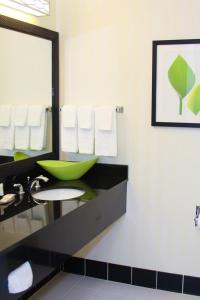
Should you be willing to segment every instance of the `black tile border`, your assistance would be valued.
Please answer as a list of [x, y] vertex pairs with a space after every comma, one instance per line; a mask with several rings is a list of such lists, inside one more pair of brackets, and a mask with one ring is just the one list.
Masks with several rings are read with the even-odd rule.
[[183, 275], [163, 272], [121, 265], [98, 261], [76, 257], [72, 257], [66, 256], [66, 262], [61, 265], [60, 267], [55, 269], [52, 273], [22, 296], [18, 299], [24, 300], [27, 299], [49, 281], [57, 274], [61, 271], [68, 273], [76, 274], [84, 276], [88, 276], [116, 282], [130, 284], [150, 288], [162, 290], [170, 292], [182, 293], [191, 295], [200, 296], [200, 277], [187, 276]]
[[[84, 265], [84, 275], [104, 279], [121, 283], [125, 283], [140, 286], [172, 292], [188, 294], [193, 295], [200, 296], [200, 277], [185, 276], [180, 274], [176, 274], [163, 272], [158, 271], [139, 268], [115, 264], [92, 260], [85, 259], [81, 259], [81, 264]], [[73, 261], [75, 265], [80, 262], [80, 258], [73, 257]], [[77, 272], [74, 274], [82, 275], [83, 272]]]
[[83, 258], [75, 257], [70, 257], [63, 265], [62, 270], [67, 273], [71, 273], [81, 275], [85, 275], [85, 260]]
[[183, 276], [178, 274], [174, 274], [162, 272], [158, 272], [157, 289], [174, 292], [178, 293], [182, 293], [183, 283]]
[[188, 294], [193, 295], [200, 296], [200, 278], [198, 277], [184, 276], [184, 283], [183, 292], [184, 294]]
[[129, 284], [131, 284], [132, 276], [132, 272], [131, 267], [114, 264], [110, 264], [109, 262], [108, 267], [108, 280], [111, 281], [119, 282]]
[[85, 272], [86, 276], [94, 277], [97, 278], [107, 280], [108, 274], [108, 265], [107, 263], [93, 260], [88, 260], [87, 258], [86, 263], [86, 267]]
[[157, 273], [156, 271], [143, 269], [137, 268], [132, 268], [132, 285], [135, 285], [149, 288], [156, 289], [156, 283]]

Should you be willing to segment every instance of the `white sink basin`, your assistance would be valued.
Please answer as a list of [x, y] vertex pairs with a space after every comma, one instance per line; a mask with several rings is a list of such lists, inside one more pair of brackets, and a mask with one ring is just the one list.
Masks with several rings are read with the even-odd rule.
[[79, 197], [85, 193], [85, 191], [83, 190], [72, 188], [54, 188], [56, 189], [51, 189], [37, 192], [32, 195], [32, 196], [35, 200], [50, 201], [59, 201], [73, 199]]

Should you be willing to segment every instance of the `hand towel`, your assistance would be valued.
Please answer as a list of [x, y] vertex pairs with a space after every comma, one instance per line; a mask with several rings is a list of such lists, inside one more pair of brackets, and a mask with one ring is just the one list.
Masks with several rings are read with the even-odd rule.
[[33, 150], [41, 150], [45, 149], [46, 145], [47, 137], [47, 117], [46, 108], [44, 107], [43, 106], [41, 120], [41, 125], [39, 126], [31, 126], [30, 129], [30, 149]]
[[91, 107], [81, 107], [79, 108], [78, 109], [78, 145], [79, 153], [86, 154], [93, 154], [94, 152], [94, 112]]
[[112, 109], [112, 122], [111, 126], [112, 130], [105, 130], [99, 129], [103, 127], [101, 125], [99, 128], [99, 122], [100, 118], [103, 122], [104, 111], [105, 113], [104, 109], [100, 110], [98, 107], [95, 111], [95, 154], [99, 156], [111, 156], [116, 157], [117, 155], [117, 133], [116, 114], [116, 110], [114, 106]]
[[11, 105], [0, 105], [0, 126], [4, 126], [6, 127], [10, 126], [11, 118]]
[[22, 127], [24, 127], [27, 123], [28, 107], [27, 105], [20, 105], [15, 107], [15, 126]]
[[84, 107], [79, 107], [77, 111], [78, 123], [78, 128], [85, 129], [91, 129], [93, 125], [93, 112], [92, 107], [88, 106], [86, 108], [86, 106]]
[[68, 128], [72, 128], [76, 127], [77, 123], [77, 111], [75, 106], [69, 105], [64, 105], [62, 108], [62, 121], [63, 127]]
[[112, 130], [113, 120], [113, 106], [103, 106], [105, 107], [100, 107], [96, 108], [95, 113], [95, 126], [100, 130]]
[[68, 152], [77, 153], [78, 149], [78, 145], [77, 126], [77, 111], [75, 107], [73, 106], [67, 107], [69, 106], [63, 106], [61, 116], [61, 150], [64, 152]]
[[33, 126], [31, 127], [37, 126], [41, 126], [42, 116], [43, 111], [45, 107], [44, 105], [31, 105], [30, 107], [29, 105], [28, 112], [28, 126]]
[[26, 124], [26, 126], [19, 126], [15, 127], [15, 149], [22, 150], [28, 150], [29, 148], [30, 132], [29, 128]]
[[10, 122], [9, 126], [0, 126], [0, 149], [9, 150], [13, 150], [14, 148], [14, 128], [15, 130], [14, 123], [14, 118], [15, 112], [14, 107], [11, 107], [11, 115]]

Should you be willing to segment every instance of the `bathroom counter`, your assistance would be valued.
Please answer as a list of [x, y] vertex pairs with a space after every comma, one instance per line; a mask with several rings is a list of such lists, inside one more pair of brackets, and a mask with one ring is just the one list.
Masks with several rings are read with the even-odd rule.
[[[127, 180], [127, 175], [123, 178], [115, 176], [110, 176], [108, 171], [107, 176], [102, 174], [103, 177], [87, 175], [80, 180], [62, 181], [55, 180], [51, 177], [49, 182], [44, 184], [41, 190], [65, 187], [83, 189], [85, 194], [75, 199], [59, 201], [47, 201], [44, 206], [45, 201], [40, 201], [40, 205], [36, 204], [30, 197], [29, 195], [25, 194], [21, 203], [16, 208], [14, 204], [21, 200], [17, 199], [14, 203], [11, 203], [8, 207], [4, 209], [4, 206], [0, 205], [0, 210], [2, 215], [0, 215], [0, 252], [5, 250], [40, 230], [53, 223], [57, 220], [69, 214], [73, 211], [80, 209], [81, 206], [89, 205], [89, 202], [100, 199], [120, 183]], [[109, 168], [114, 167], [116, 173], [117, 167], [110, 165]]]
[[[86, 190], [85, 194], [73, 200], [57, 201], [48, 202], [46, 206], [42, 204], [38, 205], [33, 202], [28, 203], [29, 198], [26, 195], [23, 202], [16, 209], [12, 204], [7, 208], [4, 215], [0, 216], [0, 263], [1, 267], [0, 278], [5, 278], [9, 272], [26, 261], [31, 261], [33, 270], [34, 278], [33, 288], [35, 287], [43, 280], [58, 269], [67, 259], [119, 218], [126, 212], [126, 196], [128, 171], [127, 166], [96, 164], [81, 180], [73, 181], [57, 181], [51, 178], [49, 183], [45, 184], [45, 188], [52, 187], [74, 187]], [[10, 295], [6, 289], [0, 289], [0, 299], [25, 299], [22, 292], [20, 295]], [[7, 262], [5, 264], [5, 257]]]

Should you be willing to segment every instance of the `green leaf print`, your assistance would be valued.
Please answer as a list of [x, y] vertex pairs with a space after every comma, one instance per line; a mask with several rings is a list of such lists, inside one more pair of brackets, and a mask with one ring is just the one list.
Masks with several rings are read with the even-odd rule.
[[168, 71], [168, 77], [171, 84], [178, 94], [179, 96], [179, 114], [182, 115], [182, 111], [183, 99], [191, 90], [194, 85], [195, 81], [195, 75], [193, 71], [185, 59], [180, 55], [178, 55], [170, 67]]

